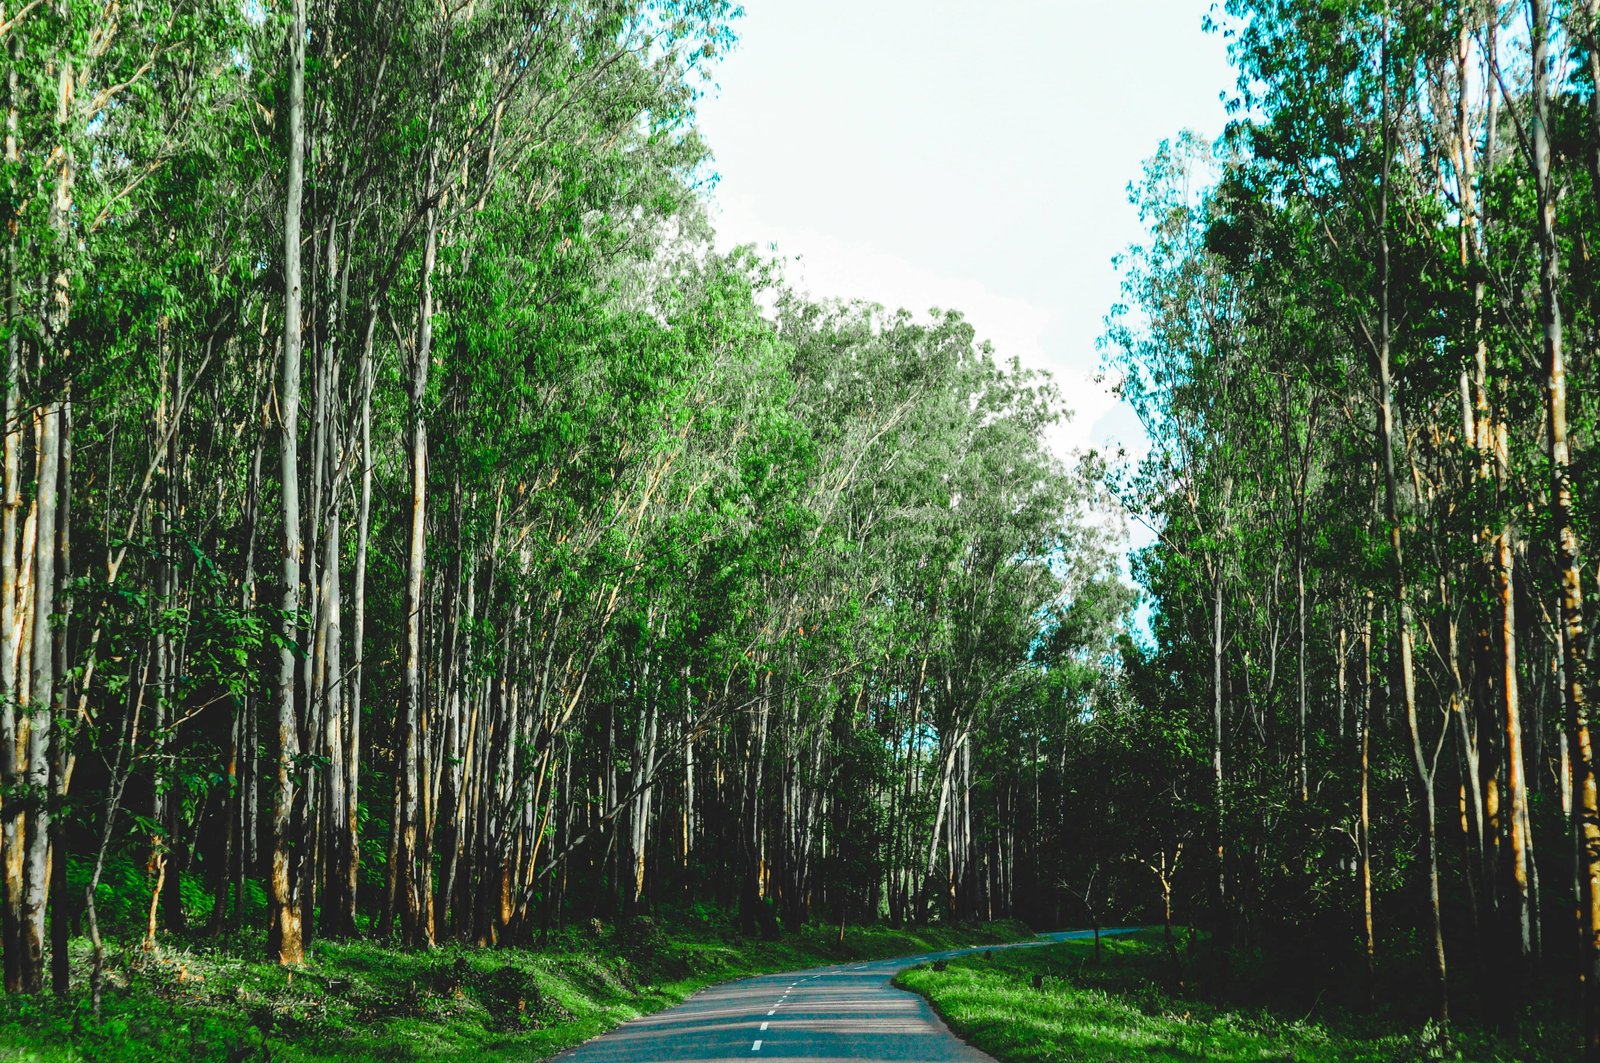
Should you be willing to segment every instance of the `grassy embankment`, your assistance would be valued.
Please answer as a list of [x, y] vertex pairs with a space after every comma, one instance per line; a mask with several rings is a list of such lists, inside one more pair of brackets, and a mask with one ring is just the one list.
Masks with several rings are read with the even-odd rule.
[[1158, 932], [1146, 931], [1124, 937], [1104, 937], [1102, 959], [1095, 963], [1093, 941], [1075, 941], [1033, 949], [1003, 950], [952, 961], [942, 971], [926, 965], [902, 973], [895, 983], [926, 996], [955, 1032], [1004, 1063], [1093, 1063], [1130, 1060], [1237, 1061], [1373, 1061], [1438, 1060], [1529, 1061], [1566, 1059], [1572, 1042], [1541, 1028], [1526, 1029], [1524, 1042], [1515, 1046], [1477, 1031], [1457, 1030], [1446, 1045], [1431, 1026], [1420, 1028], [1392, 1015], [1365, 1016], [1337, 1012], [1317, 1002], [1292, 1012], [1267, 1006], [1221, 1005], [1171, 986], [1173, 969]]
[[404, 951], [367, 942], [316, 942], [303, 969], [291, 972], [261, 961], [265, 949], [259, 934], [144, 953], [137, 945], [112, 949], [101, 1019], [92, 1016], [87, 988], [88, 953], [81, 940], [73, 945], [73, 993], [62, 1001], [50, 996], [0, 999], [0, 1060], [470, 1059], [490, 1054], [513, 1059], [542, 1059], [638, 1016], [672, 1006], [707, 985], [743, 976], [869, 958], [883, 958], [1032, 936], [1019, 924], [919, 929], [849, 928], [841, 945], [837, 928], [813, 928], [772, 941], [742, 939], [719, 913], [703, 910], [660, 925], [645, 919], [620, 927], [599, 925], [555, 933], [537, 949], [486, 949], [446, 946], [428, 952]]

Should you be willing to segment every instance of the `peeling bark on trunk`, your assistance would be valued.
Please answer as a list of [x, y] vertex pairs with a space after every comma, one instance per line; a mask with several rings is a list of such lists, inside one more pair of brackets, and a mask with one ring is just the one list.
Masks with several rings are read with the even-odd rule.
[[[7, 340], [4, 387], [3, 494], [0, 512], [0, 782], [12, 795], [20, 792], [17, 706], [19, 513], [21, 508], [20, 459], [20, 376], [22, 349], [20, 330], [10, 326]], [[0, 944], [4, 957], [4, 983], [7, 993], [20, 990], [20, 939], [22, 892], [21, 841], [25, 824], [18, 798], [12, 797], [0, 809]], [[6, 163], [14, 168], [20, 161], [18, 141], [19, 72], [23, 58], [21, 34], [13, 33], [8, 47], [6, 128], [4, 150]], [[21, 316], [19, 225], [15, 217], [7, 218], [6, 314], [9, 326]], [[10, 193], [15, 201], [17, 190], [15, 176], [10, 180]]]
[[1548, 105], [1549, 54], [1548, 41], [1550, 13], [1546, 0], [1529, 0], [1533, 80], [1532, 159], [1538, 206], [1538, 241], [1540, 256], [1540, 310], [1546, 369], [1545, 389], [1550, 452], [1551, 520], [1559, 579], [1564, 691], [1579, 844], [1584, 1051], [1586, 1060], [1600, 1060], [1600, 804], [1589, 723], [1588, 678], [1579, 546], [1575, 528], [1568, 433], [1562, 310], [1559, 295], [1560, 259], [1555, 228], [1556, 194], [1551, 174]]
[[268, 950], [282, 965], [301, 965], [304, 961], [299, 871], [306, 839], [300, 836], [295, 773], [300, 770], [299, 717], [297, 701], [297, 660], [292, 646], [299, 638], [301, 543], [298, 430], [301, 380], [301, 270], [300, 243], [303, 184], [306, 0], [295, 0], [289, 43], [288, 171], [285, 202], [283, 343], [279, 391], [282, 510], [282, 603], [284, 631], [275, 694], [277, 733], [276, 782], [273, 813], [274, 841], [269, 885], [270, 923]]

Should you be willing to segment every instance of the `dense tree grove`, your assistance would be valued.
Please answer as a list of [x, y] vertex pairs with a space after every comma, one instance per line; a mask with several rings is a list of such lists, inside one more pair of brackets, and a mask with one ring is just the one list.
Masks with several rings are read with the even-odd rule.
[[1104, 761], [1121, 741], [1148, 744], [1101, 769], [1113, 800], [1141, 809], [1162, 789], [1173, 817], [1122, 821], [1111, 851], [1177, 861], [1179, 900], [1234, 952], [1266, 949], [1313, 983], [1359, 987], [1352, 1000], [1421, 998], [1439, 1024], [1463, 1010], [1510, 1027], [1543, 985], [1581, 1006], [1587, 1058], [1600, 1058], [1600, 822], [1590, 721], [1595, 697], [1593, 544], [1600, 521], [1594, 430], [1600, 394], [1600, 277], [1591, 261], [1600, 224], [1600, 11], [1594, 3], [1231, 0], [1214, 14], [1240, 76], [1232, 126], [1215, 146], [1187, 136], [1163, 146], [1132, 191], [1150, 236], [1123, 259], [1124, 295], [1103, 343], [1108, 371], [1153, 438], [1150, 454], [1115, 480], [1128, 505], [1157, 532], [1135, 569], [1154, 600], [1155, 650], [1131, 660], [1125, 705], [1081, 756]]
[[1103, 668], [1126, 604], [1113, 557], [1081, 514], [1092, 492], [1042, 441], [1063, 410], [1051, 382], [995, 356], [954, 312], [922, 317], [804, 299], [754, 253], [714, 254], [703, 212], [708, 156], [694, 129], [694, 102], [732, 33], [728, 0], [271, 0], [125, 0], [121, 4], [9, 0], [0, 7], [5, 79], [3, 500], [0, 523], [0, 806], [6, 989], [67, 988], [70, 935], [90, 936], [97, 981], [106, 944], [255, 927], [282, 963], [299, 963], [313, 935], [515, 944], [553, 922], [706, 900], [736, 908], [752, 933], [807, 920], [921, 919], [1057, 911], [1067, 725], [1109, 695]]

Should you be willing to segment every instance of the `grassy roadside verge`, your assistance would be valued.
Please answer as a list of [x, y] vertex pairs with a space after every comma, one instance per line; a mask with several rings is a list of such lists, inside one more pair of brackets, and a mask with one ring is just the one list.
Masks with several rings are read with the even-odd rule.
[[1558, 1054], [1534, 1044], [1512, 1046], [1480, 1034], [1457, 1032], [1452, 1045], [1442, 1045], [1431, 1029], [1402, 1031], [1360, 1017], [1336, 1015], [1317, 1020], [1260, 1009], [1231, 1008], [1162, 990], [1170, 971], [1159, 931], [1104, 938], [1102, 962], [1095, 964], [1092, 941], [1075, 941], [1032, 949], [1006, 950], [953, 961], [942, 971], [926, 965], [903, 972], [895, 983], [925, 996], [955, 1032], [1004, 1063], [1120, 1061], [1131, 1059], [1200, 1061], [1389, 1061], [1442, 1059], [1528, 1061], [1560, 1058]]
[[[150, 957], [136, 949], [112, 955], [101, 1020], [93, 1019], [86, 987], [75, 985], [71, 997], [0, 998], [0, 1060], [470, 1059], [492, 1054], [517, 1059], [543, 1059], [638, 1016], [675, 1005], [704, 986], [751, 974], [1007, 941], [1032, 936], [1018, 923], [897, 930], [873, 927], [849, 928], [841, 945], [837, 928], [810, 928], [772, 942], [742, 939], [720, 914], [702, 910], [697, 916], [562, 931], [537, 948], [481, 950], [449, 945], [423, 954], [363, 942], [315, 944], [305, 968], [292, 973], [254, 959], [264, 952], [258, 936], [170, 949]], [[74, 950], [74, 978], [88, 969], [81, 941]]]

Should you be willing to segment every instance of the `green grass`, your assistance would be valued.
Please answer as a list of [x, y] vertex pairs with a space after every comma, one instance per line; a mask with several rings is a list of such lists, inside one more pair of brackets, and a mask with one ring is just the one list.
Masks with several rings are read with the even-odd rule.
[[918, 929], [850, 928], [840, 945], [837, 928], [814, 927], [772, 942], [742, 939], [721, 914], [702, 909], [659, 925], [646, 920], [619, 927], [599, 925], [556, 933], [540, 948], [486, 949], [446, 946], [428, 952], [404, 951], [367, 942], [313, 944], [305, 968], [291, 972], [265, 962], [261, 935], [161, 949], [155, 956], [118, 945], [110, 949], [107, 990], [98, 1022], [92, 1014], [85, 984], [89, 959], [84, 942], [74, 942], [72, 995], [65, 998], [0, 998], [0, 1060], [296, 1059], [469, 1059], [491, 1054], [512, 1059], [543, 1059], [633, 1018], [677, 1004], [703, 986], [743, 976], [867, 958], [881, 958], [1030, 937], [1020, 924]]
[[1124, 937], [1104, 937], [1102, 962], [1095, 963], [1092, 941], [1075, 941], [1033, 949], [1005, 950], [950, 962], [944, 971], [926, 965], [904, 972], [895, 983], [924, 995], [957, 1033], [1004, 1063], [1148, 1061], [1384, 1061], [1448, 1059], [1525, 1061], [1564, 1058], [1559, 1051], [1531, 1043], [1512, 1047], [1480, 1033], [1459, 1031], [1445, 1044], [1432, 1027], [1406, 1029], [1358, 1016], [1286, 1014], [1265, 1008], [1223, 1007], [1166, 987], [1175, 973], [1157, 932], [1146, 931]]

